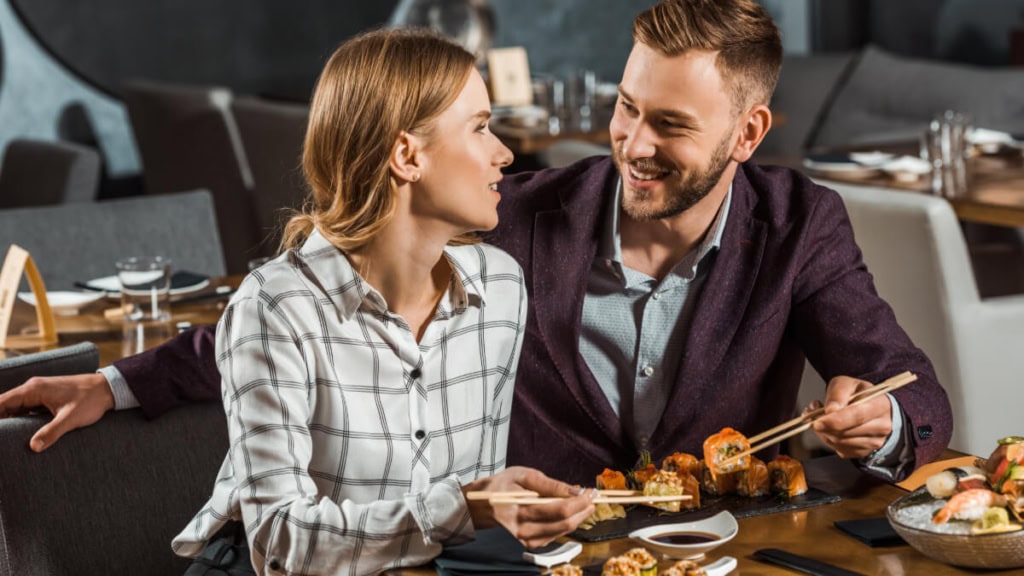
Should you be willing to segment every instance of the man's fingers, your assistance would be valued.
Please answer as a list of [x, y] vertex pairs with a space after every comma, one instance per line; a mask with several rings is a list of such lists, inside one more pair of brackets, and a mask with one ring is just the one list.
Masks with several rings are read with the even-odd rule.
[[826, 396], [824, 402], [826, 414], [830, 414], [842, 409], [848, 405], [852, 396], [860, 390], [873, 386], [870, 382], [853, 378], [846, 376], [837, 376], [830, 381], [826, 389]]
[[52, 445], [66, 433], [71, 430], [77, 428], [70, 420], [68, 410], [59, 410], [53, 419], [44, 425], [35, 433], [30, 441], [30, 448], [37, 453], [41, 452]]
[[38, 394], [33, 393], [33, 388], [28, 388], [24, 386], [20, 386], [0, 395], [0, 417], [6, 417], [18, 415], [27, 412], [31, 409], [40, 406], [39, 401]]
[[892, 427], [889, 419], [891, 408], [889, 398], [882, 396], [868, 402], [846, 407], [820, 417], [813, 425], [815, 431], [833, 433], [850, 433], [858, 427], [871, 424]]

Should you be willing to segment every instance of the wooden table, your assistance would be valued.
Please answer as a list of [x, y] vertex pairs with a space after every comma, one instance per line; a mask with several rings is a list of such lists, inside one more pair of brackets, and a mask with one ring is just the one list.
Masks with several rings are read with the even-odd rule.
[[[829, 493], [841, 496], [841, 502], [802, 510], [739, 519], [739, 531], [737, 537], [710, 553], [710, 561], [726, 555], [738, 559], [738, 569], [733, 574], [752, 575], [793, 575], [793, 571], [754, 560], [751, 555], [758, 549], [772, 547], [806, 556], [866, 575], [925, 575], [936, 576], [977, 573], [942, 564], [929, 559], [907, 545], [888, 547], [872, 548], [839, 531], [833, 524], [838, 520], [884, 517], [887, 505], [907, 492], [899, 488], [874, 479], [861, 473], [850, 462], [831, 456], [807, 461], [805, 465], [809, 484]], [[608, 558], [636, 546], [635, 542], [624, 538], [598, 543], [584, 543], [583, 553], [571, 562], [580, 567], [603, 563]], [[389, 572], [395, 576], [424, 576], [436, 574], [433, 569], [426, 567]], [[952, 458], [962, 455], [948, 450], [943, 458]], [[992, 574], [1019, 573], [1014, 571], [992, 572]]]
[[[962, 221], [974, 222], [1000, 226], [1024, 227], [1024, 155], [1020, 150], [1010, 149], [1001, 154], [977, 156], [968, 159], [968, 192], [962, 196], [947, 198], [958, 218]], [[804, 170], [814, 178], [898, 189], [929, 194], [929, 176], [925, 175], [916, 181], [904, 182], [880, 172], [858, 177], [851, 177], [840, 172], [818, 172]], [[911, 150], [908, 145], [883, 146], [858, 148], [864, 150], [879, 150], [901, 154], [916, 154], [916, 147]], [[802, 169], [801, 160], [796, 158], [771, 158], [758, 162], [764, 164], [775, 163]]]
[[[163, 329], [149, 332], [140, 349], [136, 347], [128, 350], [121, 320], [116, 318], [111, 319], [104, 315], [105, 311], [119, 306], [119, 300], [104, 298], [82, 309], [78, 315], [55, 316], [59, 340], [56, 345], [13, 351], [7, 350], [5, 354], [27, 353], [66, 346], [78, 342], [89, 341], [95, 343], [99, 349], [101, 366], [137, 352], [155, 346], [172, 337], [185, 322], [191, 325], [216, 324], [228, 300], [225, 296], [201, 300], [177, 302], [172, 299], [171, 306], [172, 318]], [[20, 302], [14, 312], [12, 323], [34, 325], [34, 308]], [[216, 287], [225, 285], [237, 288], [243, 276], [232, 276], [212, 280], [209, 287], [201, 293], [181, 296], [183, 298], [212, 293]]]

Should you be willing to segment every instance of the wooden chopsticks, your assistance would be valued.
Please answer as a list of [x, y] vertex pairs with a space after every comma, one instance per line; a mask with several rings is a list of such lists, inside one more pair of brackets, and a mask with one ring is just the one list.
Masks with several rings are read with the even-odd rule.
[[[538, 493], [529, 491], [499, 492], [477, 491], [471, 491], [466, 494], [466, 500], [488, 500], [491, 505], [519, 505], [544, 504], [564, 500], [560, 497], [541, 497]], [[691, 499], [691, 495], [648, 496], [629, 490], [598, 490], [598, 495], [592, 502], [597, 503], [640, 504], [682, 501]]]
[[[718, 466], [725, 466], [747, 456], [805, 431], [810, 428], [815, 421], [826, 413], [823, 407], [783, 423], [748, 439], [751, 445], [750, 449], [734, 455], [721, 462]], [[917, 376], [908, 371], [892, 377], [870, 388], [865, 389], [853, 395], [848, 407], [869, 401], [879, 396], [890, 392], [917, 380]]]

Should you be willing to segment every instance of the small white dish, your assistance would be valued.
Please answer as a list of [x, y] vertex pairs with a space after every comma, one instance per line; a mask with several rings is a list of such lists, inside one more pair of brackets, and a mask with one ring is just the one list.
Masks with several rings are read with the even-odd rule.
[[523, 552], [523, 559], [541, 567], [548, 568], [569, 562], [582, 552], [582, 544], [578, 542], [568, 542], [548, 552], [543, 553]]
[[[98, 300], [104, 297], [104, 293], [98, 292], [58, 291], [48, 291], [46, 294], [49, 305], [54, 314], [61, 315], [73, 315], [78, 313], [81, 308]], [[30, 292], [18, 292], [18, 299], [33, 306], [36, 306], [36, 298], [34, 293]]]
[[[729, 511], [723, 511], [715, 515], [698, 521], [669, 524], [660, 524], [636, 530], [630, 533], [629, 537], [636, 540], [670, 558], [683, 558], [694, 559], [702, 557], [711, 550], [731, 540], [738, 532], [738, 524], [734, 516]], [[704, 537], [698, 541], [689, 540], [697, 540], [700, 535]]]
[[737, 567], [738, 563], [735, 557], [724, 556], [714, 562], [701, 566], [707, 576], [725, 576], [733, 572]]
[[[121, 285], [120, 280], [117, 275], [108, 276], [89, 280], [86, 284], [91, 288], [104, 291], [108, 296], [115, 297], [120, 297]], [[205, 278], [195, 283], [187, 286], [173, 287], [170, 290], [170, 295], [174, 296], [191, 293], [206, 288], [209, 284], [209, 279]]]

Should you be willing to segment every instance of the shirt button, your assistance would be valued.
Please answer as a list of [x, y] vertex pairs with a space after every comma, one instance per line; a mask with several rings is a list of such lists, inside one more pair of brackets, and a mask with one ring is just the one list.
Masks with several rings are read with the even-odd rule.
[[415, 438], [418, 440], [422, 440], [425, 438], [426, 434], [424, 430], [417, 430], [415, 433]]
[[651, 366], [647, 366], [642, 369], [642, 374], [647, 377], [653, 376], [654, 372], [654, 368]]
[[660, 292], [654, 292], [652, 295], [652, 299], [655, 300], [659, 300], [660, 298]]
[[410, 373], [410, 377], [415, 380], [415, 379], [419, 379], [421, 375], [421, 371], [418, 369], [413, 369]]

